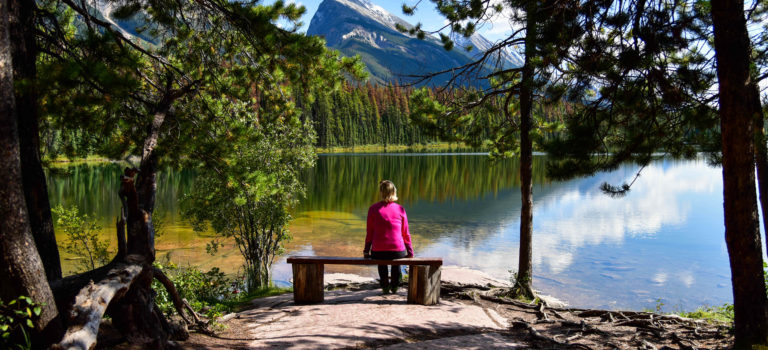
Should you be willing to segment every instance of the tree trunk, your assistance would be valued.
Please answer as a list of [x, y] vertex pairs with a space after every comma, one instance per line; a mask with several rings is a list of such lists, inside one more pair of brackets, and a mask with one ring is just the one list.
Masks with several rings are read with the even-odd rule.
[[[113, 323], [131, 343], [140, 344], [145, 348], [160, 349], [166, 346], [170, 329], [163, 315], [155, 305], [154, 297], [155, 293], [151, 287], [154, 274], [151, 263], [155, 260], [154, 231], [151, 220], [151, 215], [154, 209], [158, 165], [157, 156], [154, 149], [158, 141], [160, 128], [170, 108], [171, 99], [165, 98], [160, 104], [148, 129], [148, 135], [145, 139], [140, 169], [127, 169], [121, 180], [120, 196], [126, 207], [127, 238], [126, 247], [127, 253], [144, 257], [144, 268], [124, 297], [111, 304], [108, 312], [113, 318]], [[135, 184], [133, 177], [138, 172]]]
[[525, 47], [525, 60], [522, 72], [522, 83], [520, 89], [520, 161], [521, 195], [522, 206], [521, 211], [519, 259], [517, 276], [514, 290], [521, 295], [533, 299], [532, 278], [532, 205], [533, 201], [532, 192], [532, 141], [530, 137], [530, 132], [532, 123], [531, 119], [533, 92], [533, 77], [534, 71], [531, 60], [535, 54], [534, 43], [536, 39], [536, 22], [534, 14], [537, 9], [534, 0], [528, 6], [527, 13]]
[[758, 95], [751, 91], [756, 86], [750, 80], [750, 42], [745, 21], [742, 1], [712, 0], [711, 11], [714, 28], [715, 55], [717, 62], [722, 140], [725, 233], [731, 268], [734, 305], [735, 343], [736, 348], [750, 349], [754, 345], [768, 343], [767, 302], [762, 266], [762, 248], [760, 239], [755, 188], [754, 125], [755, 107], [760, 105], [752, 100]]
[[145, 263], [144, 268], [131, 286], [125, 296], [115, 303], [110, 304], [108, 312], [113, 317], [113, 324], [126, 338], [130, 343], [139, 344], [145, 349], [165, 349], [170, 330], [164, 317], [155, 306], [154, 295], [151, 285], [154, 276], [152, 266]]
[[9, 10], [7, 1], [1, 1], [0, 6], [0, 162], [3, 166], [0, 172], [0, 263], [0, 298], [7, 302], [22, 295], [29, 296], [37, 303], [43, 304], [40, 317], [33, 319], [35, 327], [34, 331], [42, 336], [32, 338], [36, 343], [40, 340], [57, 341], [62, 331], [53, 295], [46, 279], [42, 262], [31, 233], [23, 190], [19, 144], [15, 108], [15, 98], [13, 92], [13, 79], [11, 49], [9, 33]]
[[31, 229], [37, 248], [42, 260], [47, 278], [50, 282], [62, 278], [60, 258], [53, 225], [45, 175], [40, 159], [38, 117], [38, 98], [35, 84], [37, 51], [34, 34], [35, 24], [35, 1], [11, 0], [9, 4], [10, 18], [10, 35], [14, 39], [11, 46], [13, 61], [14, 80], [17, 85], [15, 96], [20, 147], [21, 156], [21, 167], [24, 191]]

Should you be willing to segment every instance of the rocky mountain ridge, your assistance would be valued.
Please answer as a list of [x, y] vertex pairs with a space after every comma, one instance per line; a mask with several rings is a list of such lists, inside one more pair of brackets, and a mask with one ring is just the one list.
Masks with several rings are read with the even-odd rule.
[[[307, 33], [324, 37], [328, 46], [350, 56], [359, 55], [368, 68], [371, 81], [375, 83], [414, 83], [419, 81], [420, 76], [461, 66], [471, 61], [494, 44], [477, 33], [467, 38], [460, 36], [452, 36], [456, 44], [454, 50], [446, 51], [439, 40], [433, 36], [429, 36], [422, 40], [397, 30], [397, 24], [406, 28], [413, 28], [411, 24], [368, 0], [324, 0], [311, 20]], [[498, 58], [502, 67], [522, 66], [522, 59], [516, 53], [505, 51]], [[422, 82], [417, 85], [436, 85], [445, 84], [451, 76], [444, 74]], [[474, 47], [469, 52], [464, 49], [468, 46]]]

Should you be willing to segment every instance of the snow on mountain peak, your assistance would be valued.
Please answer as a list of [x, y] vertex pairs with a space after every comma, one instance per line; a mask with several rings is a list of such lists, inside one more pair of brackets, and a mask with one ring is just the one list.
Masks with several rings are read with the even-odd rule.
[[[415, 76], [425, 75], [431, 72], [449, 70], [477, 59], [479, 55], [495, 45], [478, 34], [465, 38], [455, 35], [456, 47], [449, 51], [444, 50], [442, 43], [435, 36], [429, 35], [422, 41], [409, 34], [400, 32], [397, 28], [401, 26], [410, 29], [412, 25], [369, 0], [324, 0], [319, 6], [307, 30], [307, 34], [322, 36], [329, 47], [336, 49], [349, 56], [360, 54], [372, 78], [381, 83], [399, 80], [405, 81]], [[510, 50], [500, 50], [496, 60], [501, 66], [506, 67], [523, 65], [516, 53]], [[446, 74], [424, 84], [436, 84], [449, 83]], [[489, 61], [484, 70], [492, 70], [496, 64]], [[470, 45], [475, 49], [470, 52], [465, 51], [465, 47]]]
[[375, 4], [369, 0], [324, 0], [327, 1], [334, 1], [346, 6], [375, 21], [385, 26], [394, 30], [397, 30], [395, 24], [398, 23], [408, 28], [412, 27], [409, 23], [398, 17], [392, 14], [380, 6]]

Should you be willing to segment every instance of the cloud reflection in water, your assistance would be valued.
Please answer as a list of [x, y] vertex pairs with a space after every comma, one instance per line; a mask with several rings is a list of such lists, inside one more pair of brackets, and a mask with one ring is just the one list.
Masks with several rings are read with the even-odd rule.
[[[613, 172], [534, 188], [534, 270], [536, 288], [543, 287], [578, 304], [596, 306], [645, 307], [648, 300], [667, 297], [687, 309], [706, 303], [717, 304], [731, 300], [728, 291], [721, 288], [724, 282], [729, 286], [727, 256], [723, 259], [724, 247], [722, 217], [721, 169], [708, 167], [704, 161], [659, 161], [647, 167], [627, 195], [621, 198], [611, 198], [599, 190], [600, 183], [620, 184], [633, 178], [637, 167], [627, 166]], [[496, 218], [483, 217], [474, 234], [462, 233], [479, 239], [458, 246], [453, 239], [460, 229], [449, 232], [427, 249], [426, 255], [447, 255], [447, 262], [478, 268], [501, 278], [509, 278], [509, 271], [517, 267], [519, 236], [519, 189], [498, 195], [493, 201], [493, 208], [483, 210], [498, 213]], [[609, 302], [590, 300], [596, 298], [615, 299]]]

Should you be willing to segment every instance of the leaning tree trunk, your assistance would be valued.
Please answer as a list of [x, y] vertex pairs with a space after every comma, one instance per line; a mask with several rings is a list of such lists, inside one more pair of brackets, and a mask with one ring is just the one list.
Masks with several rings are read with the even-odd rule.
[[0, 164], [4, 164], [0, 173], [0, 282], [0, 299], [7, 302], [22, 295], [29, 296], [37, 303], [43, 304], [40, 317], [33, 319], [35, 328], [34, 332], [40, 335], [33, 338], [36, 343], [40, 340], [58, 337], [61, 333], [60, 321], [51, 289], [46, 279], [42, 262], [31, 233], [23, 190], [17, 123], [13, 90], [13, 82], [12, 63], [9, 32], [9, 10], [7, 1], [1, 1], [0, 6]]
[[[199, 81], [195, 81], [177, 90], [171, 88], [172, 80], [168, 79], [164, 96], [157, 104], [144, 141], [140, 169], [126, 168], [122, 177], [119, 193], [123, 208], [116, 223], [118, 243], [118, 254], [108, 265], [76, 276], [70, 276], [51, 283], [56, 291], [57, 303], [67, 306], [69, 318], [66, 336], [61, 343], [54, 345], [55, 349], [74, 347], [80, 349], [89, 349], [95, 346], [100, 320], [104, 312], [112, 317], [113, 325], [125, 336], [126, 340], [145, 349], [161, 349], [167, 346], [171, 328], [154, 301], [154, 292], [151, 287], [154, 277], [161, 281], [173, 299], [178, 312], [183, 315], [183, 307], [188, 308], [199, 326], [203, 326], [194, 311], [182, 301], [172, 282], [151, 264], [155, 260], [154, 239], [154, 230], [151, 219], [155, 201], [158, 165], [156, 147], [158, 143], [161, 128], [173, 101], [192, 91]], [[174, 335], [183, 339], [185, 332], [179, 332]]]
[[[157, 278], [169, 292], [177, 311], [188, 324], [193, 324], [184, 315], [184, 309], [189, 310], [199, 328], [205, 326], [191, 307], [182, 300], [170, 279], [149, 263], [154, 257], [154, 253], [146, 256], [147, 246], [135, 243], [128, 243], [134, 240], [140, 240], [152, 228], [146, 221], [149, 216], [139, 206], [139, 197], [134, 184], [134, 177], [139, 170], [127, 168], [121, 179], [120, 195], [124, 208], [124, 214], [117, 219], [118, 255], [107, 265], [76, 276], [69, 276], [53, 283], [58, 303], [66, 305], [68, 318], [68, 329], [61, 343], [54, 345], [52, 349], [90, 349], [96, 345], [100, 321], [105, 311], [112, 316], [114, 325], [122, 332], [128, 341], [143, 348], [160, 349], [166, 347], [169, 333], [171, 328], [154, 302], [154, 293], [151, 288], [152, 279]], [[185, 328], [175, 328], [174, 336], [178, 339], [185, 339], [188, 334]], [[125, 233], [126, 226], [140, 229], [126, 240]]]
[[39, 150], [38, 101], [36, 86], [36, 72], [37, 50], [35, 42], [35, 1], [11, 0], [9, 4], [10, 18], [10, 33], [13, 40], [11, 47], [13, 59], [14, 79], [17, 83], [15, 100], [18, 120], [18, 127], [21, 156], [21, 168], [26, 202], [32, 234], [43, 263], [47, 279], [53, 281], [62, 278], [60, 258], [53, 225], [45, 175], [42, 167]]
[[522, 204], [521, 209], [519, 258], [516, 282], [513, 290], [520, 295], [529, 298], [534, 298], [534, 293], [532, 287], [532, 206], [533, 202], [532, 191], [532, 141], [530, 137], [532, 122], [531, 118], [533, 91], [533, 74], [532, 59], [535, 54], [534, 46], [536, 27], [536, 22], [534, 14], [536, 10], [535, 2], [531, 1], [527, 9], [525, 48], [525, 60], [522, 72], [522, 81], [520, 89], [520, 157], [521, 195]]
[[751, 91], [756, 86], [750, 80], [750, 42], [745, 21], [742, 1], [724, 0], [712, 0], [711, 11], [714, 28], [715, 55], [717, 62], [722, 140], [725, 236], [731, 267], [734, 306], [735, 347], [748, 349], [756, 345], [768, 344], [768, 327], [766, 289], [762, 269], [763, 265], [755, 189], [754, 128], [755, 109], [759, 104], [752, 100], [758, 95]]
[[126, 337], [131, 343], [141, 344], [146, 348], [160, 349], [165, 347], [169, 337], [170, 329], [164, 317], [155, 304], [153, 291], [151, 287], [154, 274], [152, 263], [155, 259], [154, 238], [154, 230], [151, 220], [155, 200], [158, 165], [155, 149], [158, 141], [160, 128], [169, 110], [171, 100], [165, 99], [154, 114], [153, 121], [148, 130], [148, 135], [144, 143], [142, 158], [135, 185], [132, 177], [134, 172], [127, 168], [123, 179], [120, 194], [125, 206], [127, 233], [127, 255], [132, 256], [140, 256], [144, 258], [143, 264], [144, 268], [123, 297], [112, 304], [107, 311], [113, 318], [113, 323]]

